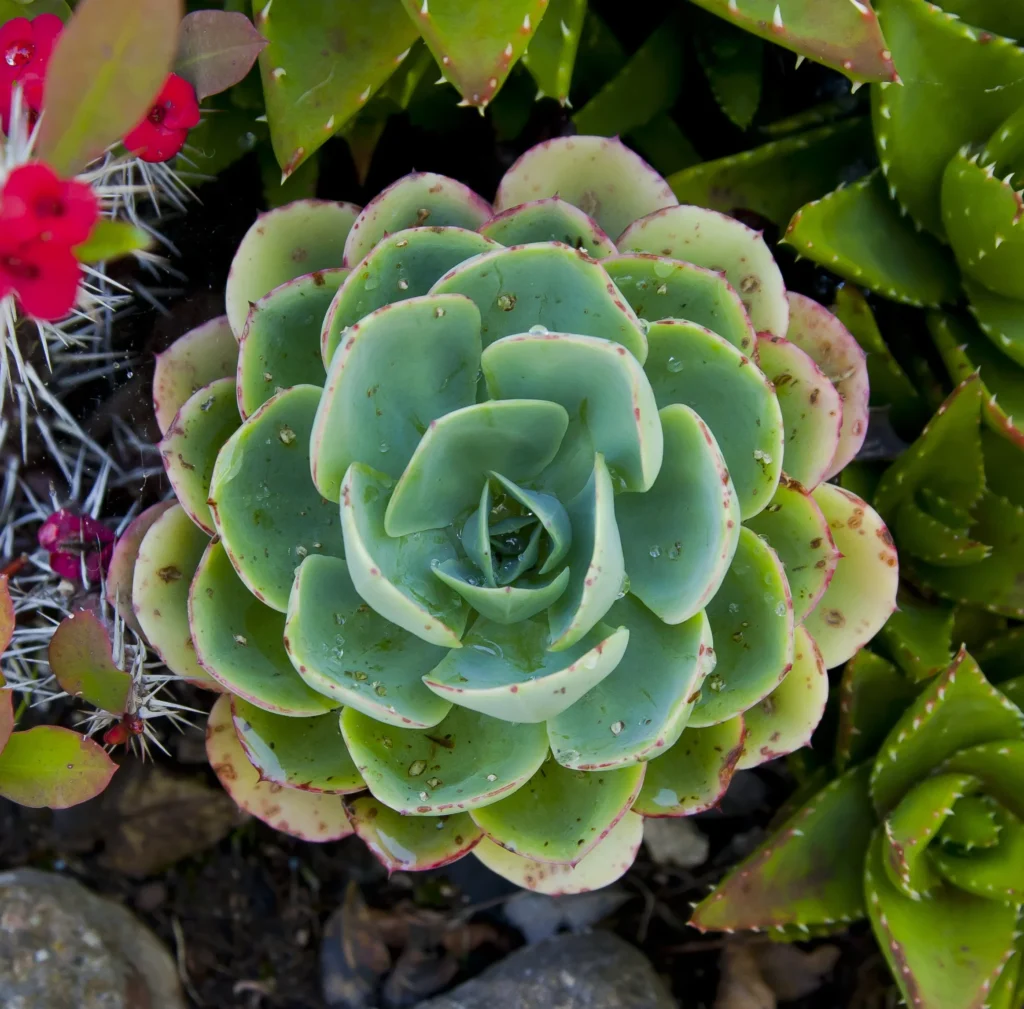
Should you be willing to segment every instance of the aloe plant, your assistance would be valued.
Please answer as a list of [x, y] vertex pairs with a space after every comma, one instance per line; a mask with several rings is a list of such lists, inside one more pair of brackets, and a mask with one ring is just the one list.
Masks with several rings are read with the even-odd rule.
[[718, 213], [678, 204], [662, 178], [620, 142], [585, 136], [550, 141], [525, 153], [502, 180], [493, 206], [455, 180], [427, 173], [403, 177], [364, 207], [304, 200], [262, 215], [242, 240], [228, 276], [225, 316], [181, 337], [157, 362], [154, 390], [163, 457], [178, 499], [125, 538], [113, 592], [173, 672], [223, 690], [209, 718], [208, 751], [216, 773], [239, 804], [278, 828], [317, 841], [357, 832], [389, 867], [427, 868], [473, 852], [491, 868], [528, 887], [563, 892], [604, 885], [628, 868], [641, 840], [643, 816], [681, 816], [715, 804], [737, 767], [752, 766], [804, 744], [824, 711], [827, 668], [844, 662], [880, 628], [894, 607], [898, 560], [881, 518], [857, 496], [826, 481], [852, 460], [865, 436], [868, 387], [864, 356], [844, 326], [819, 304], [787, 290], [761, 235]]
[[[1024, 815], [1020, 787], [1024, 756], [1024, 676], [1017, 637], [1011, 631], [1010, 640], [995, 638], [986, 649], [1000, 675], [1011, 665], [1011, 677], [993, 687], [973, 657], [962, 648], [948, 667], [922, 681], [903, 660], [900, 667], [878, 654], [863, 649], [846, 667], [842, 681], [838, 739], [831, 780], [787, 816], [758, 850], [736, 868], [696, 907], [693, 923], [704, 930], [765, 930], [784, 940], [843, 928], [850, 921], [867, 917], [906, 1003], [928, 1009], [967, 1009], [974, 1006], [1017, 1006], [1021, 996], [1020, 906], [1024, 897]], [[1010, 642], [1017, 644], [1009, 664], [1004, 660]], [[903, 655], [915, 651], [903, 637]]]

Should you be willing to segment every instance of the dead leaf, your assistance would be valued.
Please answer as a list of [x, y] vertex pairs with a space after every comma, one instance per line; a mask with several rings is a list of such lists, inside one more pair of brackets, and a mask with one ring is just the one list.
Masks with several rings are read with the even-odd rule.
[[820, 945], [809, 951], [784, 943], [735, 940], [725, 945], [720, 960], [720, 979], [714, 1009], [776, 1009], [777, 1002], [787, 1002], [804, 997], [820, 988], [826, 975], [833, 969], [840, 955], [840, 949], [833, 945]]
[[362, 1009], [371, 1005], [382, 978], [391, 968], [391, 955], [378, 929], [374, 914], [367, 906], [356, 883], [350, 881], [343, 904], [328, 919], [321, 946], [321, 985], [326, 1005], [343, 1009]]
[[435, 930], [422, 923], [414, 923], [410, 930], [407, 943], [397, 959], [393, 970], [386, 979], [382, 992], [384, 1006], [388, 1009], [403, 1009], [417, 1004], [444, 988], [453, 980], [459, 969], [459, 961], [439, 943], [440, 937]]

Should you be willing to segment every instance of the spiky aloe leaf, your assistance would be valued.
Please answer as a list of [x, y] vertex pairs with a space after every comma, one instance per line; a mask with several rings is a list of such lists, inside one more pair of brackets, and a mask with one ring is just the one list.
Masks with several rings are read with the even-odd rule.
[[[719, 19], [704, 16], [696, 25], [696, 54], [716, 101], [727, 117], [738, 127], [745, 130], [751, 125], [761, 101], [765, 44], [759, 38]], [[683, 198], [683, 202], [698, 202], [687, 198]]]
[[561, 895], [585, 892], [606, 886], [618, 879], [631, 865], [642, 840], [643, 830], [643, 817], [628, 811], [610, 831], [604, 839], [575, 865], [540, 862], [513, 853], [485, 837], [473, 850], [474, 855], [489, 868], [526, 889], [553, 895]]
[[983, 142], [1024, 100], [1024, 52], [1010, 40], [965, 24], [926, 0], [886, 0], [880, 7], [881, 23], [904, 85], [872, 89], [872, 113], [882, 171], [896, 198], [918, 223], [939, 237], [944, 234], [940, 208], [941, 181], [948, 164], [962, 144]]
[[260, 215], [244, 236], [233, 258], [227, 281], [225, 296], [228, 320], [236, 339], [241, 338], [251, 305], [282, 284], [314, 271], [341, 267], [346, 238], [360, 210], [351, 204], [308, 199], [293, 202]]
[[112, 714], [120, 714], [124, 712], [131, 684], [131, 677], [115, 665], [109, 634], [95, 615], [88, 611], [71, 614], [60, 623], [50, 639], [47, 655], [51, 670], [64, 691]]
[[522, 63], [533, 77], [539, 88], [538, 97], [550, 96], [563, 105], [567, 105], [574, 67], [588, 5], [586, 0], [549, 0], [548, 8], [545, 15], [536, 29], [528, 50], [521, 57]]
[[695, 0], [700, 6], [759, 36], [835, 69], [858, 81], [898, 81], [889, 49], [876, 16], [869, 2], [850, 3], [846, 0], [829, 0], [825, 3], [812, 3], [807, 0], [731, 0]]
[[954, 611], [952, 606], [938, 602], [927, 602], [905, 590], [897, 595], [897, 608], [880, 633], [879, 641], [906, 675], [916, 682], [928, 679], [947, 668], [953, 658]]
[[852, 282], [862, 285], [883, 296], [915, 306], [934, 305], [957, 300], [958, 295], [957, 271], [952, 257], [934, 238], [919, 232], [900, 214], [899, 207], [887, 192], [883, 176], [876, 170], [858, 181], [805, 205], [793, 216], [783, 240], [798, 253]]
[[268, 44], [258, 57], [273, 148], [286, 178], [358, 112], [395, 71], [419, 35], [416, 27], [396, 0], [377, 0], [365, 8], [329, 5], [307, 9], [302, 4], [258, 1], [254, 4], [255, 25]]
[[209, 762], [224, 789], [241, 808], [276, 829], [306, 841], [325, 842], [348, 836], [353, 833], [343, 800], [340, 795], [288, 787], [276, 782], [264, 780], [248, 759], [233, 724], [231, 698], [225, 695], [218, 698], [211, 710], [206, 729], [206, 749]]
[[472, 850], [484, 835], [466, 812], [438, 818], [403, 816], [368, 795], [352, 800], [349, 809], [353, 829], [388, 871], [429, 870], [449, 864]]
[[810, 926], [851, 920], [864, 916], [863, 863], [874, 827], [874, 817], [868, 790], [869, 764], [851, 769], [825, 787], [789, 819], [757, 851], [729, 873], [711, 895], [698, 904], [691, 922], [699, 929], [770, 929], [789, 926]]
[[1019, 365], [1024, 366], [1024, 329], [1019, 301], [1001, 296], [965, 277], [964, 289], [969, 299], [969, 308], [984, 333], [994, 345]]
[[783, 228], [801, 207], [833, 190], [846, 180], [849, 167], [870, 152], [870, 122], [863, 117], [847, 120], [774, 141], [741, 153], [695, 165], [670, 176], [668, 182], [680, 201], [727, 213], [743, 210], [754, 211]]

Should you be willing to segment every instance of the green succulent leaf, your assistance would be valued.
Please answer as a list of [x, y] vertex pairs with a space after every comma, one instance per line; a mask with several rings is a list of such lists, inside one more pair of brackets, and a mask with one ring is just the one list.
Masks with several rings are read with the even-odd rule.
[[803, 256], [848, 280], [888, 298], [916, 306], [931, 306], [958, 300], [959, 284], [955, 263], [948, 251], [933, 238], [916, 230], [901, 214], [899, 206], [888, 194], [883, 176], [877, 170], [859, 180], [806, 205], [795, 214], [782, 240]]
[[673, 745], [685, 727], [711, 659], [711, 631], [703, 612], [676, 626], [664, 623], [629, 594], [616, 601], [605, 617], [611, 626], [624, 626], [630, 634], [625, 654], [613, 671], [575, 703], [548, 722], [548, 735], [555, 759], [565, 767], [582, 770], [597, 770], [629, 764], [655, 756]]
[[261, 603], [239, 579], [221, 542], [211, 541], [196, 570], [189, 594], [190, 626], [196, 654], [201, 665], [228, 691], [267, 711], [297, 716], [318, 715], [337, 707], [339, 702], [309, 688], [293, 669], [283, 644], [284, 616]]
[[724, 272], [726, 278], [739, 294], [756, 331], [786, 336], [789, 313], [781, 272], [761, 234], [732, 218], [704, 208], [692, 206], [677, 206], [658, 211], [632, 223], [620, 237], [617, 244], [621, 252], [643, 252], [672, 257], [703, 267]]
[[[229, 322], [236, 339], [241, 338], [251, 306], [280, 285], [306, 274], [342, 266], [346, 238], [360, 211], [352, 204], [304, 198], [260, 215], [244, 236], [233, 258], [227, 281], [225, 297]], [[262, 63], [269, 49], [260, 56]]]
[[592, 258], [600, 260], [616, 253], [615, 246], [596, 222], [580, 209], [558, 196], [554, 196], [515, 206], [494, 216], [479, 229], [481, 234], [506, 246], [540, 242], [559, 242], [584, 252]]
[[664, 621], [674, 624], [683, 622], [699, 612], [717, 592], [735, 552], [740, 529], [738, 500], [722, 454], [708, 428], [695, 412], [681, 403], [662, 408], [660, 415], [665, 442], [664, 462], [655, 485], [644, 494], [619, 494], [614, 505], [631, 592]]
[[355, 588], [345, 560], [313, 554], [300, 565], [292, 591], [284, 628], [284, 646], [298, 674], [314, 689], [381, 722], [425, 728], [438, 724], [450, 710], [450, 702], [429, 692], [420, 680], [444, 656], [444, 650], [391, 623], [364, 603]]
[[209, 321], [183, 335], [164, 351], [156, 355], [156, 363], [153, 381], [153, 395], [156, 418], [161, 434], [166, 434], [180, 408], [199, 389], [218, 379], [235, 375], [239, 349], [225, 315]]
[[842, 184], [851, 165], [870, 153], [871, 138], [870, 123], [866, 117], [858, 117], [810, 130], [723, 158], [694, 165], [670, 176], [668, 181], [679, 200], [728, 214], [741, 209], [756, 212], [784, 229], [798, 209]]
[[476, 808], [493, 803], [521, 787], [540, 768], [548, 751], [543, 724], [501, 722], [457, 705], [437, 726], [425, 730], [384, 725], [349, 707], [342, 713], [342, 730], [347, 747], [374, 797], [399, 813], [424, 816]]
[[47, 655], [50, 668], [61, 689], [73, 697], [80, 698], [100, 709], [116, 715], [122, 714], [125, 710], [131, 686], [131, 677], [115, 665], [110, 636], [98, 618], [90, 610], [70, 614], [57, 626], [50, 640]]
[[805, 926], [850, 920], [864, 916], [863, 866], [875, 821], [867, 788], [869, 765], [860, 765], [831, 782], [779, 827], [760, 848], [730, 872], [715, 890], [697, 906], [691, 921], [699, 929], [775, 929], [791, 925]]
[[[156, 520], [177, 503], [173, 500], [165, 500], [146, 509], [132, 520], [117, 539], [106, 571], [105, 598], [131, 629], [142, 636], [143, 632], [134, 611], [132, 590], [134, 573], [142, 540]], [[0, 614], [0, 644], [4, 644], [3, 618]], [[2, 594], [0, 594], [0, 613], [2, 613]], [[13, 628], [13, 606], [10, 617]]]
[[336, 268], [316, 271], [284, 283], [254, 303], [246, 320], [237, 349], [237, 375], [238, 407], [244, 419], [248, 417], [280, 390], [303, 384], [322, 386], [325, 381], [325, 371], [320, 352], [321, 325], [335, 293], [348, 274], [347, 270]]
[[745, 30], [833, 68], [858, 81], [892, 81], [898, 78], [877, 17], [867, 2], [856, 8], [843, 0], [829, 0], [825, 3], [805, 0], [750, 0], [742, 6], [722, 0], [695, 0], [701, 7], [732, 22]]
[[748, 709], [771, 693], [792, 667], [794, 655], [794, 609], [783, 567], [776, 552], [749, 528], [741, 528], [735, 555], [721, 587], [709, 604], [706, 611], [714, 641], [716, 664], [704, 681], [700, 697], [690, 718], [690, 725], [703, 727], [727, 720]]
[[[526, 580], [517, 582], [519, 571], [513, 572], [508, 584], [493, 587], [479, 584], [478, 570], [473, 564], [459, 560], [449, 560], [435, 567], [434, 574], [461, 595], [477, 613], [488, 620], [507, 625], [516, 624], [550, 608], [565, 591], [569, 583], [570, 571], [566, 568], [547, 581]], [[534, 545], [539, 538], [540, 529], [536, 528], [531, 541]]]
[[572, 542], [572, 528], [568, 514], [557, 498], [551, 495], [522, 488], [499, 473], [492, 471], [491, 476], [503, 488], [507, 495], [524, 507], [539, 523], [548, 537], [548, 551], [546, 559], [539, 569], [539, 574], [546, 574], [555, 569], [567, 555]]
[[[497, 248], [497, 243], [463, 227], [412, 227], [383, 237], [353, 268], [335, 297], [325, 318], [321, 317], [323, 325], [321, 353], [325, 367], [329, 367], [338, 347], [350, 335], [349, 330], [384, 306], [425, 295], [441, 275], [473, 256]], [[443, 310], [446, 303], [437, 302]]]
[[485, 836], [474, 849], [473, 854], [488, 868], [525, 889], [552, 895], [564, 895], [588, 892], [607, 886], [622, 876], [632, 863], [641, 844], [643, 833], [643, 818], [635, 813], [627, 811], [605, 837], [575, 865], [541, 862], [515, 854]]
[[561, 713], [612, 672], [623, 658], [630, 636], [628, 629], [599, 623], [572, 647], [561, 651], [549, 651], [546, 621], [527, 619], [513, 626], [491, 621], [484, 614], [463, 638], [462, 648], [451, 650], [436, 667], [423, 677], [423, 681], [438, 697], [457, 701], [459, 705], [508, 722], [530, 723], [546, 721]]
[[394, 538], [385, 533], [385, 511], [394, 483], [384, 475], [360, 463], [353, 463], [346, 474], [341, 490], [341, 516], [349, 574], [358, 594], [382, 617], [432, 645], [457, 648], [468, 617], [468, 608], [461, 596], [435, 577], [433, 567], [457, 556], [454, 544], [445, 529], [437, 529]]
[[827, 668], [831, 669], [848, 660], [879, 631], [894, 609], [899, 575], [897, 552], [887, 528], [873, 508], [857, 496], [833, 484], [821, 484], [812, 495], [832, 530], [832, 537], [841, 556], [834, 575], [814, 609], [806, 616], [804, 623], [820, 648]]
[[217, 531], [238, 574], [259, 600], [282, 613], [286, 610], [295, 569], [308, 553], [343, 556], [341, 525], [335, 505], [321, 497], [310, 479], [309, 444], [322, 390], [303, 384], [277, 394], [256, 411], [222, 446], [213, 469], [209, 502]]
[[795, 632], [794, 660], [792, 667], [780, 684], [767, 696], [742, 714], [747, 736], [737, 768], [743, 770], [788, 754], [810, 744], [811, 737], [824, 713], [830, 687], [822, 657], [814, 640], [803, 626], [797, 626]]
[[[354, 325], [333, 357], [313, 424], [310, 445], [313, 480], [322, 495], [332, 501], [339, 500], [341, 482], [348, 467], [355, 462], [370, 465], [395, 479], [401, 477], [429, 428], [448, 414], [475, 403], [480, 356], [480, 314], [471, 300], [457, 295], [417, 297], [377, 310]], [[475, 498], [479, 484], [469, 488]]]
[[708, 328], [748, 355], [754, 352], [755, 334], [745, 307], [736, 291], [719, 271], [696, 266], [690, 263], [644, 253], [614, 255], [601, 263], [639, 318], [651, 321], [667, 319], [684, 319]]
[[666, 320], [652, 325], [648, 333], [650, 355], [645, 369], [660, 409], [681, 402], [696, 411], [710, 429], [724, 457], [739, 503], [741, 516], [746, 520], [766, 508], [779, 482], [783, 462], [784, 426], [779, 402], [765, 376], [751, 360], [720, 337], [698, 325], [676, 320]]
[[495, 210], [501, 211], [535, 200], [557, 195], [583, 210], [614, 240], [633, 222], [661, 208], [675, 206], [678, 202], [663, 178], [651, 167], [617, 138], [574, 136], [549, 140], [535, 146], [521, 156], [503, 177], [495, 197]]
[[1020, 733], [1015, 731], [1010, 737], [961, 749], [942, 764], [940, 770], [971, 775], [981, 782], [985, 793], [1019, 819], [1024, 818], [1024, 802], [1019, 787], [1020, 775], [1024, 769], [1024, 744], [1021, 740]]
[[136, 618], [150, 645], [171, 672], [199, 685], [209, 686], [216, 683], [198, 662], [189, 624], [188, 599], [191, 582], [209, 541], [207, 535], [197, 527], [180, 505], [174, 504], [154, 521], [141, 540], [132, 583], [132, 602]]
[[746, 733], [743, 716], [736, 717], [706, 728], [687, 728], [667, 752], [649, 761], [642, 788], [633, 806], [634, 811], [650, 817], [687, 816], [713, 808], [725, 794], [743, 752]]
[[783, 477], [768, 507], [748, 522], [747, 526], [774, 549], [785, 569], [794, 607], [794, 619], [799, 623], [814, 609], [829, 585], [840, 562], [840, 553], [834, 542], [829, 524], [812, 495], [799, 485]]
[[542, 335], [537, 326], [552, 333], [580, 333], [621, 344], [642, 364], [647, 354], [646, 341], [638, 319], [623, 301], [617, 289], [601, 266], [582, 252], [556, 243], [539, 243], [486, 253], [457, 266], [435, 284], [430, 293], [463, 294], [472, 299], [481, 311], [484, 348], [503, 337], [533, 332]]
[[[366, 205], [348, 233], [344, 251], [344, 265], [354, 268], [364, 260], [379, 243], [398, 232], [421, 227], [450, 227], [474, 231], [492, 216], [492, 207], [465, 185], [448, 177], [431, 173], [413, 173], [402, 178], [388, 187]], [[451, 248], [452, 238], [448, 235], [439, 243], [427, 243], [426, 248], [436, 254], [444, 254], [438, 245]], [[418, 272], [410, 268], [410, 282]]]
[[565, 768], [553, 760], [547, 760], [526, 784], [508, 797], [473, 812], [471, 816], [491, 840], [523, 858], [576, 865], [602, 841], [629, 810], [637, 796], [644, 778], [645, 764], [600, 771], [578, 771]]
[[910, 679], [916, 682], [924, 681], [946, 669], [953, 660], [954, 609], [943, 602], [927, 602], [906, 591], [901, 591], [897, 598], [897, 608], [880, 632], [879, 639], [888, 653]]
[[457, 860], [474, 848], [484, 834], [467, 812], [439, 818], [402, 816], [370, 796], [363, 796], [352, 801], [349, 808], [352, 825], [357, 834], [389, 872], [430, 870], [438, 868]]
[[177, 498], [192, 520], [208, 535], [214, 535], [215, 527], [208, 500], [215, 463], [220, 449], [241, 424], [236, 398], [235, 381], [230, 378], [221, 378], [198, 390], [184, 403], [159, 444], [160, 453], [169, 479]]
[[343, 794], [363, 790], [365, 785], [345, 747], [341, 734], [338, 712], [330, 712], [310, 717], [291, 717], [266, 711], [236, 696], [231, 699], [232, 718], [236, 733], [248, 759], [259, 772], [261, 780], [307, 791]]

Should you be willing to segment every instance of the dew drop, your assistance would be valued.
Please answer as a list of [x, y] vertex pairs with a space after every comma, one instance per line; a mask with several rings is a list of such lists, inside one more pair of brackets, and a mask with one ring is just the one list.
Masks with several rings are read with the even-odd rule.
[[421, 759], [416, 759], [408, 766], [408, 775], [413, 777], [421, 775], [426, 770], [426, 761]]
[[386, 442], [382, 441], [379, 446], [379, 452], [382, 454], [386, 454], [390, 449], [390, 445]]
[[497, 775], [493, 773], [488, 773], [485, 779], [489, 782], [493, 782], [497, 779]]
[[641, 317], [638, 320], [639, 327], [642, 333], [646, 336], [649, 332], [651, 325], [649, 321]]
[[389, 737], [383, 736], [380, 741], [383, 746], [388, 749], [393, 748], [393, 740]]
[[434, 310], [434, 314], [435, 318], [439, 318], [443, 317], [446, 313], [443, 307], [438, 306]]
[[401, 239], [395, 242], [395, 248], [403, 248], [408, 246], [408, 239]]
[[610, 725], [610, 729], [613, 735], [618, 736], [623, 730], [625, 726], [623, 721], [620, 720], [615, 722]]
[[739, 612], [740, 607], [736, 602], [732, 602], [728, 604], [728, 609], [730, 613], [735, 613]]
[[784, 602], [779, 601], [775, 608], [775, 614], [780, 617], [785, 616], [787, 612], [787, 608]]
[[377, 696], [386, 696], [387, 692], [387, 688], [381, 683], [375, 683], [374, 686], [374, 691]]
[[346, 621], [344, 616], [339, 613], [334, 613], [334, 620], [337, 626], [344, 626]]
[[399, 290], [406, 291], [409, 287], [409, 282], [404, 279], [400, 279], [397, 284]]
[[649, 554], [652, 559], [656, 559], [660, 557], [662, 552], [660, 546], [656, 545], [652, 545], [649, 551]]
[[718, 674], [711, 674], [706, 678], [705, 683], [706, 685], [711, 691], [716, 693], [721, 692], [725, 685], [724, 679]]
[[684, 367], [684, 362], [674, 356], [670, 356], [666, 365], [669, 372], [678, 373], [682, 371]]
[[616, 599], [622, 599], [629, 591], [631, 586], [630, 580], [628, 574], [624, 574]]
[[426, 801], [429, 797], [427, 791], [422, 791], [418, 793], [419, 797], [422, 801]]
[[436, 777], [432, 777], [425, 782], [430, 789], [437, 789], [443, 785], [443, 781]]
[[376, 276], [372, 275], [366, 279], [364, 287], [368, 291], [372, 291], [378, 287], [380, 282]]
[[545, 335], [549, 333], [549, 331], [547, 327], [538, 324], [530, 327], [528, 331], [530, 335]]
[[292, 445], [296, 440], [297, 436], [294, 430], [287, 426], [283, 426], [279, 431], [279, 440], [285, 445]]
[[673, 261], [659, 260], [654, 263], [653, 269], [656, 276], [661, 279], [665, 279], [671, 276], [677, 267]]

